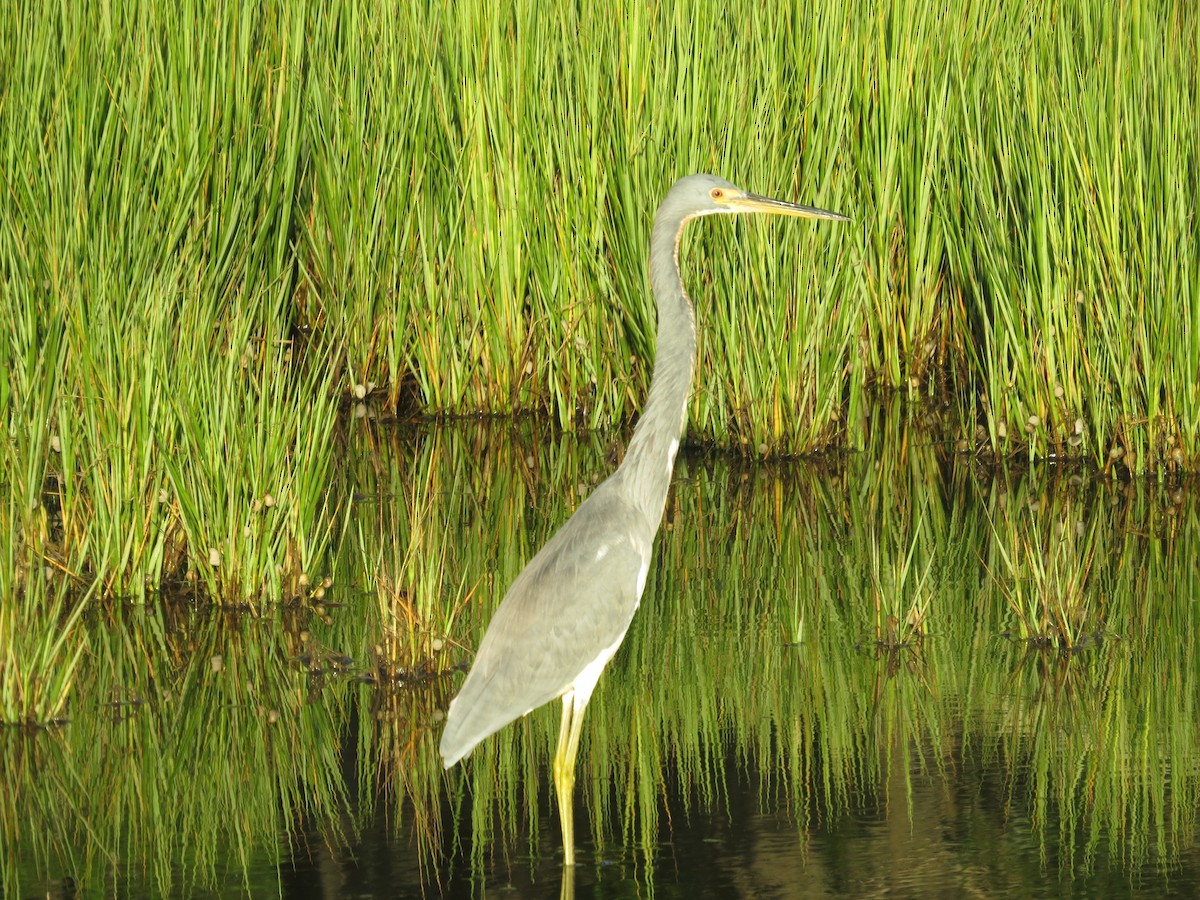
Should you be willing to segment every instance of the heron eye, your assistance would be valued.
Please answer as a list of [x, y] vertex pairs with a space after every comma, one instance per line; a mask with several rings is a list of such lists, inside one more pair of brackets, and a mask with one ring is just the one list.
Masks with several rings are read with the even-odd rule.
[[719, 188], [713, 188], [710, 192], [711, 198], [715, 200], [721, 200], [724, 196], [724, 191]]

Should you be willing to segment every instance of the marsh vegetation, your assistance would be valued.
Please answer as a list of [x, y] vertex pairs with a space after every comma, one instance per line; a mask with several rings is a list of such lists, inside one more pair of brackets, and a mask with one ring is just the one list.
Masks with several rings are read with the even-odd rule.
[[[594, 703], [589, 773], [580, 777], [596, 854], [615, 849], [643, 882], [690, 816], [729, 816], [735, 781], [804, 841], [866, 801], [915, 818], [919, 783], [991, 771], [1006, 827], [1033, 838], [1041, 857], [1080, 877], [1106, 859], [1121, 873], [1180, 870], [1194, 852], [1195, 478], [1200, 441], [1200, 89], [1194, 4], [998, 3], [952, 13], [897, 0], [868, 15], [844, 3], [637, 5], [618, 17], [601, 5], [284, 3], [261, 9], [187, 0], [0, 8], [0, 584], [0, 698], [4, 885], [44, 884], [50, 872], [109, 887], [128, 877], [150, 893], [248, 880], [264, 858], [272, 885], [299, 840], [341, 849], [382, 809], [426, 875], [496, 872], [495, 860], [547, 858], [540, 773], [555, 727], [540, 714], [481, 749], [471, 772], [445, 783], [431, 756], [438, 712], [506, 583], [616, 459], [647, 384], [656, 328], [644, 263], [654, 204], [678, 174], [712, 170], [753, 189], [852, 214], [841, 230], [710, 221], [687, 236], [682, 265], [700, 318], [700, 377], [688, 411], [690, 446], [636, 630]], [[458, 430], [437, 424], [480, 415], [513, 424]], [[671, 666], [674, 696], [652, 694]]]

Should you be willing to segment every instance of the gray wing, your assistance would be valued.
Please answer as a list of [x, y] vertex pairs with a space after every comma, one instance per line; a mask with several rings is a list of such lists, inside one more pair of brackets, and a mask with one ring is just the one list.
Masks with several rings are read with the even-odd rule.
[[607, 482], [601, 485], [538, 553], [514, 581], [488, 627], [468, 677], [450, 707], [440, 749], [447, 768], [466, 755], [479, 741], [535, 708], [563, 694], [584, 668], [621, 640], [637, 608], [646, 577], [655, 528]]

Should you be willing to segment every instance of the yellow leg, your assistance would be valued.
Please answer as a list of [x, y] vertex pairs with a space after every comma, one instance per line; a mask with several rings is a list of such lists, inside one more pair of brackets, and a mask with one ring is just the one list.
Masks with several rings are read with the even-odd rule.
[[573, 705], [573, 692], [568, 692], [563, 698], [563, 707], [558, 741], [553, 764], [553, 773], [563, 839], [566, 865], [573, 865], [573, 836], [572, 803], [570, 789], [564, 791], [562, 780], [565, 772], [564, 752], [569, 739]]
[[574, 879], [575, 866], [564, 866], [562, 872], [562, 882], [560, 888], [560, 900], [574, 900], [575, 895], [573, 879]]
[[575, 765], [582, 724], [584, 708], [575, 708], [573, 691], [563, 696], [563, 708], [558, 745], [553, 765], [554, 777], [562, 831], [564, 850], [564, 865], [571, 866], [575, 865], [573, 829], [573, 793], [575, 778]]

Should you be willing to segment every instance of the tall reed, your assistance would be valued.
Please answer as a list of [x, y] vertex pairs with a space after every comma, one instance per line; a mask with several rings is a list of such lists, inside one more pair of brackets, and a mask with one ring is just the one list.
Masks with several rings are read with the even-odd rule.
[[[0, 49], [7, 60], [0, 111], [0, 264], [10, 356], [25, 368], [4, 381], [5, 396], [40, 399], [45, 428], [9, 448], [29, 501], [53, 507], [53, 557], [81, 584], [132, 597], [180, 575], [241, 595], [280, 591], [321, 553], [328, 516], [318, 496], [340, 398], [378, 390], [393, 408], [447, 414], [541, 411], [567, 427], [599, 428], [632, 419], [649, 380], [656, 322], [644, 261], [655, 203], [679, 174], [716, 170], [750, 188], [849, 212], [856, 222], [844, 228], [793, 222], [698, 222], [687, 236], [683, 264], [702, 327], [698, 387], [689, 409], [693, 441], [774, 456], [863, 447], [870, 390], [904, 388], [916, 399], [951, 395], [949, 433], [986, 457], [1081, 458], [1110, 472], [1194, 470], [1200, 417], [1200, 281], [1196, 221], [1187, 204], [1198, 183], [1196, 9], [1167, 0], [1144, 7], [1009, 3], [952, 14], [897, 0], [866, 16], [824, 1], [804, 8], [662, 4], [615, 17], [598, 7], [431, 5], [285, 4], [257, 14], [205, 0], [0, 10]], [[243, 548], [244, 510], [287, 465], [296, 471], [297, 519], [282, 543]], [[233, 340], [256, 348], [254, 377], [226, 369]], [[8, 434], [25, 428], [25, 399], [5, 404]], [[186, 483], [195, 479], [242, 477], [239, 489]], [[237, 467], [209, 465], [228, 448]], [[311, 547], [275, 552], [312, 534]]]

